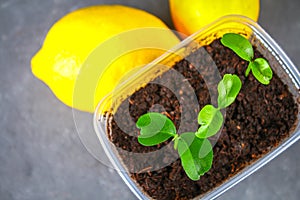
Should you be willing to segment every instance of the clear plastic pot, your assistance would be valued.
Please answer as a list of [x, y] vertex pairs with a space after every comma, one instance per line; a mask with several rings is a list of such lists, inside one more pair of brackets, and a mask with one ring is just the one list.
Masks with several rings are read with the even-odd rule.
[[[224, 17], [205, 27], [186, 39], [166, 53], [129, 77], [112, 93], [100, 102], [94, 116], [94, 127], [101, 143], [106, 153], [114, 167], [130, 189], [139, 199], [150, 199], [130, 177], [130, 174], [120, 160], [116, 149], [107, 136], [107, 123], [108, 117], [104, 114], [108, 107], [112, 106], [110, 112], [114, 112], [120, 102], [144, 85], [160, 74], [166, 71], [173, 66], [175, 62], [183, 58], [195, 49], [210, 43], [224, 34], [229, 32], [233, 32], [241, 34], [247, 37], [253, 45], [255, 44], [264, 57], [268, 59], [272, 57], [276, 57], [276, 63], [271, 63], [273, 69], [283, 82], [288, 85], [290, 91], [294, 96], [296, 102], [299, 97], [300, 75], [298, 70], [274, 40], [255, 22], [247, 18], [240, 16], [231, 15]], [[214, 199], [247, 177], [270, 161], [294, 143], [300, 138], [299, 113], [298, 113], [296, 126], [288, 138], [275, 148], [268, 153], [251, 164], [229, 179], [224, 183], [205, 194], [197, 197], [195, 199], [203, 198], [204, 199]]]

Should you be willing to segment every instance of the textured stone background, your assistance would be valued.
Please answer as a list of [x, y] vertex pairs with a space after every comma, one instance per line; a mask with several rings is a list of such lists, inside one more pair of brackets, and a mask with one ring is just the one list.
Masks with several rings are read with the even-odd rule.
[[[0, 200], [7, 200], [67, 200], [136, 199], [114, 170], [106, 166], [107, 160], [103, 152], [96, 142], [92, 125], [92, 115], [83, 113], [74, 112], [57, 100], [48, 88], [31, 74], [30, 65], [30, 59], [40, 47], [48, 30], [54, 22], [67, 13], [75, 9], [88, 5], [108, 3], [118, 3], [144, 9], [158, 16], [172, 27], [167, 0], [154, 1], [150, 0], [52, 0], [0, 0], [0, 109], [1, 113], [0, 124]], [[300, 193], [299, 167], [300, 163], [299, 157], [300, 145], [298, 142], [257, 172], [220, 197], [220, 199], [287, 199], [294, 200], [299, 199]], [[296, 65], [300, 66], [300, 13], [300, 0], [261, 0], [261, 13], [259, 22], [281, 46]], [[88, 143], [88, 151], [82, 144]], [[94, 152], [95, 158], [88, 152]], [[73, 113], [77, 124], [74, 123]], [[100, 163], [95, 157], [102, 161]]]

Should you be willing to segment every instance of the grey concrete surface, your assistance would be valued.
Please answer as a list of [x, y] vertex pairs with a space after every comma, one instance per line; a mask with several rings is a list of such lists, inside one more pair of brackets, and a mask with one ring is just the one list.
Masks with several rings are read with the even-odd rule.
[[[103, 151], [99, 148], [90, 134], [93, 134], [92, 118], [90, 114], [75, 112], [75, 126], [72, 110], [57, 100], [47, 86], [33, 76], [30, 69], [30, 59], [40, 47], [48, 30], [54, 22], [67, 13], [73, 10], [87, 5], [116, 3], [128, 5], [146, 10], [158, 16], [172, 27], [167, 0], [156, 1], [150, 0], [85, 0], [0, 0], [0, 109], [1, 113], [0, 122], [0, 200], [76, 200], [125, 199], [136, 199], [115, 171], [103, 164], [107, 162]], [[284, 199], [295, 200], [300, 198], [299, 159], [300, 144], [298, 142], [260, 170], [224, 194], [218, 199], [274, 199]], [[282, 47], [296, 65], [300, 66], [300, 13], [300, 0], [261, 0], [261, 13], [259, 22]], [[80, 139], [81, 136], [84, 141], [92, 143], [87, 151]], [[89, 151], [95, 152], [93, 157]], [[100, 163], [95, 157], [101, 160]]]

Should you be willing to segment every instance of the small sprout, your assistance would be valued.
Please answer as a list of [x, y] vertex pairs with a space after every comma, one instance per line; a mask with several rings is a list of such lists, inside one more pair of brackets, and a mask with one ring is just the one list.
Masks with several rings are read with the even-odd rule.
[[150, 112], [143, 115], [137, 121], [136, 125], [140, 130], [141, 128], [140, 135], [138, 138], [139, 143], [145, 146], [153, 146], [164, 142], [173, 136], [174, 145], [174, 149], [178, 150], [179, 157], [181, 158], [182, 165], [188, 177], [193, 180], [199, 180], [200, 176], [202, 175], [210, 169], [212, 164], [213, 155], [211, 143], [206, 139], [200, 139], [196, 137], [194, 132], [190, 132], [179, 135], [176, 133], [176, 129], [174, 124], [169, 118], [164, 115], [157, 113]]
[[197, 138], [206, 138], [210, 137], [214, 135], [221, 129], [223, 122], [223, 116], [219, 109], [221, 109], [225, 108], [232, 104], [235, 100], [241, 88], [242, 84], [240, 79], [237, 75], [225, 74], [222, 80], [219, 82], [218, 87], [218, 108], [216, 108], [212, 105], [207, 105], [203, 107], [199, 113], [198, 118], [198, 122], [200, 126], [200, 127], [196, 133]]
[[198, 123], [201, 125], [197, 132], [188, 132], [178, 135], [174, 123], [166, 116], [159, 113], [150, 112], [143, 115], [137, 121], [136, 125], [140, 130], [140, 134], [138, 137], [138, 142], [145, 146], [153, 146], [164, 142], [173, 137], [174, 145], [174, 149], [177, 150], [184, 170], [189, 178], [193, 180], [199, 180], [201, 176], [208, 171], [209, 171], [212, 165], [213, 155], [212, 146], [210, 142], [207, 138], [216, 134], [222, 126], [223, 122], [223, 116], [220, 110], [221, 109], [226, 107], [233, 103], [241, 87], [241, 82], [237, 75], [226, 74], [218, 85], [218, 90], [219, 94], [218, 101], [219, 106], [216, 108], [212, 105], [207, 105], [202, 108], [198, 115]]
[[258, 58], [254, 60], [254, 51], [252, 46], [250, 42], [244, 37], [238, 34], [232, 33], [225, 33], [221, 39], [221, 43], [232, 50], [240, 57], [245, 60], [249, 62], [249, 64], [245, 72], [245, 76], [247, 77], [251, 71], [256, 79], [261, 83], [266, 85], [269, 84], [269, 83], [272, 78], [273, 73], [267, 61], [263, 58]]

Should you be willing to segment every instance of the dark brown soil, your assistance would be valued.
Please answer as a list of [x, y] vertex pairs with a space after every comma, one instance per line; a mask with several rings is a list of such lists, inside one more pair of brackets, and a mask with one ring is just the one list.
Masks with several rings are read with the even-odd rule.
[[[185, 59], [180, 61], [174, 65], [173, 69], [182, 74], [184, 78], [175, 77], [171, 70], [156, 79], [154, 83], [150, 83], [125, 100], [119, 108], [114, 116], [110, 116], [108, 132], [109, 139], [119, 148], [127, 151], [120, 151], [120, 155], [130, 171], [135, 172], [131, 174], [132, 178], [143, 188], [148, 195], [155, 199], [189, 199], [206, 192], [219, 185], [255, 160], [268, 152], [287, 138], [297, 118], [298, 108], [291, 94], [275, 73], [270, 84], [266, 86], [259, 83], [251, 74], [246, 79], [244, 75], [247, 64], [230, 50], [222, 46], [219, 41], [215, 41], [205, 48], [216, 64], [220, 72], [213, 70], [211, 66], [212, 61], [205, 57], [202, 49], [197, 50]], [[172, 145], [167, 145], [170, 141], [154, 147], [144, 147], [137, 142], [138, 129], [134, 127], [138, 117], [150, 110], [164, 113], [174, 122], [180, 133], [187, 131], [196, 131], [198, 127], [197, 120], [198, 112], [204, 105], [215, 102], [215, 98], [217, 82], [211, 77], [216, 77], [219, 72], [223, 76], [226, 73], [237, 74], [242, 81], [242, 88], [236, 100], [226, 111], [226, 117], [224, 126], [218, 138], [213, 138], [212, 142], [216, 142], [214, 149], [214, 157], [212, 169], [197, 181], [190, 180], [182, 169], [180, 161]], [[153, 152], [158, 149], [164, 149], [164, 154], [154, 154], [151, 159], [147, 158], [137, 161], [134, 156], [129, 156], [126, 152], [134, 153]], [[193, 107], [193, 95], [190, 91], [196, 94], [199, 104]], [[156, 166], [148, 164], [150, 159], [157, 160]], [[254, 57], [262, 57], [257, 51]], [[208, 86], [208, 82], [215, 83]], [[208, 87], [213, 88], [209, 92]], [[191, 86], [186, 86], [185, 82]], [[167, 87], [161, 86], [167, 84]]]

